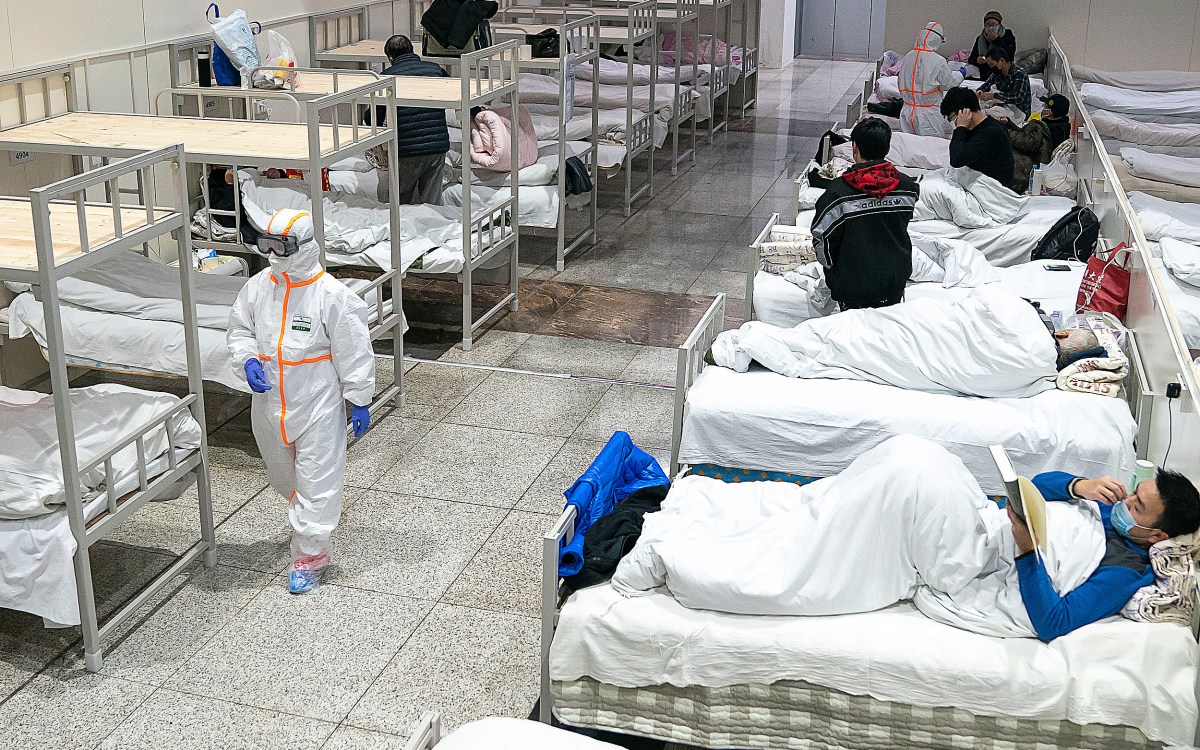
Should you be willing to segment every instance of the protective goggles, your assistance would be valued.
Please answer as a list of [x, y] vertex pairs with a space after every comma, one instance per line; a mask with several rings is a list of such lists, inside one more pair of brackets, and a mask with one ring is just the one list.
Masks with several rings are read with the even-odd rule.
[[289, 257], [297, 252], [300, 244], [296, 237], [292, 236], [283, 237], [270, 235], [260, 235], [256, 243], [257, 252], [263, 256], [274, 255], [278, 257]]

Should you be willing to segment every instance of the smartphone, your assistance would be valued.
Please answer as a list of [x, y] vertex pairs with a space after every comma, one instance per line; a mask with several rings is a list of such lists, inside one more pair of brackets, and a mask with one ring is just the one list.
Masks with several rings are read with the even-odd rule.
[[1070, 271], [1072, 267], [1068, 264], [1047, 263], [1043, 266], [1045, 270], [1052, 271]]

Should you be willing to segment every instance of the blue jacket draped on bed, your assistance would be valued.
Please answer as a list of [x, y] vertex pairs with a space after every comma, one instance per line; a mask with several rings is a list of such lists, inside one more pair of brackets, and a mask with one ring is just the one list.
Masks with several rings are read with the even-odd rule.
[[669, 479], [654, 458], [634, 445], [627, 432], [616, 432], [582, 476], [564, 493], [567, 506], [574, 505], [577, 511], [575, 532], [571, 542], [561, 547], [559, 574], [565, 577], [578, 573], [582, 566], [584, 534], [594, 521], [608, 513], [622, 499], [640, 489], [669, 483]]

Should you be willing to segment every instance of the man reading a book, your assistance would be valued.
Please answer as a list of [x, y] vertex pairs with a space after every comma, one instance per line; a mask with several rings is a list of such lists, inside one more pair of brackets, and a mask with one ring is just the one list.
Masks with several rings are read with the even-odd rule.
[[1106, 546], [1098, 567], [1083, 583], [1062, 597], [1056, 592], [1041, 556], [1037, 554], [1029, 528], [1009, 505], [1009, 516], [1018, 552], [1016, 563], [1021, 595], [1027, 612], [1039, 639], [1049, 641], [1094, 621], [1116, 614], [1139, 589], [1154, 582], [1148, 551], [1153, 544], [1173, 537], [1195, 532], [1200, 526], [1200, 494], [1187, 478], [1176, 472], [1159, 470], [1155, 478], [1140, 483], [1129, 493], [1121, 482], [1111, 477], [1087, 479], [1060, 472], [1049, 472], [1038, 475], [1032, 481], [1047, 501], [1091, 502], [1096, 504], [1103, 524]]

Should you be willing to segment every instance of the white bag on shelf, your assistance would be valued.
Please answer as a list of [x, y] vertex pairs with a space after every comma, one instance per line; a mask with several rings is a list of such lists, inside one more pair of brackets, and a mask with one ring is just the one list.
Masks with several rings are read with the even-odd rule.
[[[267, 30], [267, 34], [269, 49], [268, 57], [261, 63], [266, 66], [284, 68], [294, 68], [296, 64], [296, 56], [293, 48], [289, 41], [281, 34], [273, 30]], [[265, 71], [256, 76], [253, 82], [253, 87], [268, 89], [282, 89], [288, 86], [296, 77], [296, 72], [277, 71]]]
[[245, 10], [238, 9], [229, 16], [215, 20], [211, 25], [216, 42], [242, 74], [243, 82], [248, 81], [252, 70], [261, 65], [261, 60]]

